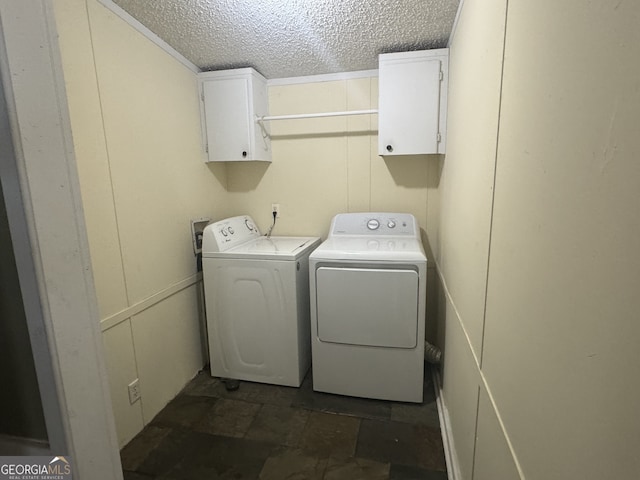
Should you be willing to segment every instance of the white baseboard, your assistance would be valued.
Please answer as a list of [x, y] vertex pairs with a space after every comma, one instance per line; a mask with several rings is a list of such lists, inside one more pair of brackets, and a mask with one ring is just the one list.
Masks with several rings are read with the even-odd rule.
[[441, 432], [444, 449], [448, 478], [450, 480], [462, 480], [457, 455], [455, 449], [450, 419], [449, 414], [443, 399], [442, 390], [442, 383], [439, 371], [437, 367], [432, 367], [432, 374], [436, 395], [436, 402], [438, 410]]

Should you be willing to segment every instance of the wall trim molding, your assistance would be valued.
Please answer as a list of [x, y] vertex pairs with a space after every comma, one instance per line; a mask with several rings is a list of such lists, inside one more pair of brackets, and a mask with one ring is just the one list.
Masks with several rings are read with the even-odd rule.
[[[112, 0], [96, 0], [103, 6], [109, 10], [149, 40], [171, 56], [187, 68], [196, 74], [205, 72], [185, 57], [139, 21]], [[267, 86], [275, 86], [301, 84], [356, 79], [361, 78], [378, 77], [378, 69], [367, 70], [335, 73], [306, 76], [269, 79], [267, 81]]]
[[267, 80], [267, 84], [269, 87], [276, 86], [281, 86], [298, 84], [315, 83], [348, 80], [354, 79], [378, 77], [378, 72], [377, 68], [372, 70], [366, 70], [315, 75], [295, 77], [279, 78]]
[[185, 289], [190, 287], [198, 283], [202, 280], [202, 273], [197, 273], [170, 286], [116, 313], [105, 318], [100, 321], [101, 330], [103, 333], [135, 315], [161, 302]]
[[455, 449], [452, 429], [449, 414], [443, 399], [443, 395], [442, 382], [439, 369], [436, 367], [432, 369], [432, 376], [436, 394], [436, 401], [441, 429], [440, 429], [444, 448], [448, 479], [451, 480], [461, 480], [459, 462]]
[[98, 0], [99, 3], [116, 15], [149, 40], [171, 56], [187, 68], [196, 74], [201, 72], [200, 68], [198, 67], [177, 51], [140, 22], [118, 5], [113, 2], [113, 0]]
[[[527, 480], [507, 430], [488, 382], [480, 365], [479, 360], [474, 351], [471, 342], [460, 315], [456, 307], [445, 280], [439, 262], [435, 259], [434, 261], [444, 294], [451, 305], [455, 314], [455, 320], [463, 332], [467, 345], [474, 359], [475, 369], [478, 380], [478, 386], [485, 392], [500, 426], [500, 431], [506, 442], [515, 466], [519, 474], [520, 480]], [[443, 436], [443, 442], [445, 446], [445, 458], [447, 462], [452, 461], [452, 463], [457, 470], [453, 474], [459, 476], [449, 477], [449, 480], [461, 480], [458, 460], [455, 451], [453, 437], [450, 420], [443, 394], [442, 387], [442, 381], [439, 370], [434, 378], [434, 383], [437, 387], [436, 391], [437, 395], [437, 403], [440, 417], [441, 425], [441, 432]], [[476, 411], [476, 437], [477, 435], [477, 429], [478, 411]], [[475, 446], [474, 453], [473, 463], [475, 466]], [[445, 442], [445, 432], [447, 436]], [[446, 350], [443, 355], [446, 356]], [[446, 452], [449, 447], [450, 451]], [[484, 341], [482, 346], [484, 349]]]
[[464, 0], [460, 0], [456, 14], [449, 37], [447, 43], [447, 48], [450, 48], [452, 44], [458, 25], [461, 14], [464, 4]]
[[[445, 295], [449, 301], [454, 312], [459, 325], [465, 337], [467, 343], [475, 362], [478, 373], [482, 376], [480, 358], [483, 352], [476, 352], [473, 347], [469, 334], [466, 329], [459, 311], [458, 310], [448, 287], [439, 264], [435, 259], [435, 267]], [[482, 348], [484, 345], [484, 341], [481, 346]]]

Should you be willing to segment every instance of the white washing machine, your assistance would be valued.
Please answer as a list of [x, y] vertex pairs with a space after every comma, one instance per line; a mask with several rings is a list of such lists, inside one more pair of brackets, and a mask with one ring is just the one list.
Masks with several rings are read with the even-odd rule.
[[328, 238], [310, 255], [311, 324], [313, 388], [318, 391], [359, 397], [411, 402], [423, 402], [425, 311], [426, 293], [426, 257], [421, 243], [419, 227], [413, 215], [400, 213], [350, 213], [334, 216]]
[[238, 216], [208, 225], [203, 232], [202, 259], [211, 371], [212, 376], [299, 387], [310, 365], [310, 336], [308, 268], [308, 256], [321, 240], [316, 237], [263, 237], [250, 216]]

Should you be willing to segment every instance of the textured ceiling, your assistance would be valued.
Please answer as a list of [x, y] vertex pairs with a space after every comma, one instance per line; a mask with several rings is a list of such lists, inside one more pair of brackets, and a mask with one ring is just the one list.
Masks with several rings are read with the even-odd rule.
[[445, 47], [454, 21], [459, 0], [113, 0], [122, 8], [188, 59], [204, 71], [251, 66], [268, 78], [279, 78], [374, 69], [378, 67], [377, 56], [380, 53]]

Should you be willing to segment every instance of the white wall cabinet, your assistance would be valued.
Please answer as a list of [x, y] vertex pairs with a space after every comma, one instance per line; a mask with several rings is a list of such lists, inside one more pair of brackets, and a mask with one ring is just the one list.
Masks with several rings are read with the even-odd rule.
[[383, 156], [445, 153], [448, 64], [448, 49], [433, 50], [380, 54], [379, 59], [379, 114], [378, 137], [378, 154]]
[[256, 116], [263, 116], [268, 114], [267, 80], [252, 68], [238, 69], [203, 73], [199, 74], [201, 97], [201, 107], [203, 127], [203, 138], [207, 161], [214, 162], [239, 161], [271, 161], [271, 149], [269, 136], [265, 128], [256, 122]]

